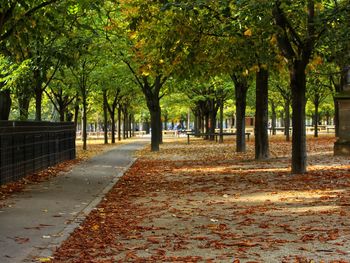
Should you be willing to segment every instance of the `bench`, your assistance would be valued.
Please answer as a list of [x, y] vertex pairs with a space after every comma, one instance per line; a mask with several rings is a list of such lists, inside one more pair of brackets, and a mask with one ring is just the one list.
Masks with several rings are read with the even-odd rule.
[[[284, 132], [285, 131], [285, 127], [276, 127], [274, 128], [276, 132], [280, 131], [278, 132]], [[271, 127], [270, 127], [268, 129], [270, 133], [271, 136], [273, 132], [273, 128]], [[289, 131], [292, 132], [292, 127], [291, 128], [290, 126]]]
[[179, 134], [177, 130], [162, 130], [163, 137], [165, 135], [173, 135], [174, 137], [178, 137]]
[[[221, 133], [223, 134], [217, 133], [187, 133], [187, 144], [190, 144], [190, 136], [201, 136], [199, 137], [209, 136], [207, 137], [213, 136], [215, 137], [215, 141], [217, 142], [220, 135], [225, 136], [235, 136], [238, 134], [236, 133]], [[245, 132], [245, 136], [247, 137], [247, 142], [248, 140], [249, 142], [251, 133], [249, 132]]]
[[146, 131], [135, 131], [134, 134], [135, 132], [135, 136], [141, 136], [141, 137], [145, 135], [146, 135]]
[[326, 128], [328, 134], [330, 131], [336, 132], [335, 131], [335, 126], [327, 126]]

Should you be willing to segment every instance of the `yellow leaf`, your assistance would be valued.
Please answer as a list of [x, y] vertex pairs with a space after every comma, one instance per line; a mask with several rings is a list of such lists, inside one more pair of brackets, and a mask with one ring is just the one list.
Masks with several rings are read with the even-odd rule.
[[314, 71], [316, 68], [314, 64], [310, 63], [309, 63], [307, 67], [308, 70], [310, 71]]
[[315, 9], [321, 11], [325, 10], [324, 9], [324, 5], [321, 3], [316, 3], [315, 5]]
[[270, 40], [270, 43], [273, 45], [277, 44], [277, 40], [276, 35], [273, 35]]
[[250, 36], [248, 37], [252, 36], [252, 32], [251, 29], [248, 28], [244, 33], [244, 36]]
[[140, 71], [143, 77], [144, 76], [148, 76], [152, 73], [150, 72], [152, 67], [150, 64], [146, 64], [148, 65], [142, 65], [139, 70], [140, 70]]
[[92, 230], [95, 231], [97, 231], [99, 229], [99, 225], [95, 224], [96, 225], [92, 226]]
[[137, 37], [137, 33], [136, 32], [132, 32], [130, 35], [130, 39], [135, 39]]
[[313, 62], [312, 63], [316, 65], [321, 65], [323, 63], [323, 59], [319, 56], [316, 56], [313, 60]]
[[51, 262], [52, 258], [50, 257], [44, 257], [42, 258], [41, 258], [36, 259], [40, 262]]
[[252, 66], [249, 70], [249, 71], [254, 72], [258, 72], [259, 70], [259, 66], [257, 65]]
[[142, 71], [142, 74], [141, 72], [142, 76], [145, 76], [146, 77], [150, 75], [150, 72], [146, 71]]

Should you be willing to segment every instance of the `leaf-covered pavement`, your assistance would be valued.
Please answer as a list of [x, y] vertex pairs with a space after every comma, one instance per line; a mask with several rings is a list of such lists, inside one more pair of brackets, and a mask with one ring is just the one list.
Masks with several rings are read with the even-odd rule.
[[36, 184], [50, 179], [57, 176], [62, 172], [66, 172], [70, 170], [73, 166], [83, 161], [85, 161], [95, 156], [112, 147], [115, 147], [115, 145], [109, 144], [105, 145], [102, 141], [96, 140], [89, 143], [87, 150], [82, 150], [82, 142], [77, 142], [76, 153], [76, 159], [72, 160], [65, 161], [53, 166], [38, 172], [29, 175], [15, 182], [10, 182], [6, 184], [0, 186], [0, 208], [5, 206], [12, 205], [7, 203], [8, 198], [27, 189], [25, 188], [29, 185]]
[[119, 181], [106, 197], [64, 244], [56, 251], [53, 262], [349, 262], [350, 254], [350, 191], [349, 159], [345, 157], [333, 157], [332, 151], [334, 139], [329, 137], [308, 140], [309, 162], [309, 173], [305, 175], [290, 175], [290, 143], [285, 143], [281, 137], [275, 137], [270, 144], [272, 158], [267, 161], [253, 161], [253, 142], [248, 143], [248, 152], [244, 154], [235, 153], [233, 141], [223, 144], [194, 139], [190, 146], [183, 140], [168, 142], [162, 145], [160, 153], [150, 153], [148, 149], [141, 152], [139, 159]]

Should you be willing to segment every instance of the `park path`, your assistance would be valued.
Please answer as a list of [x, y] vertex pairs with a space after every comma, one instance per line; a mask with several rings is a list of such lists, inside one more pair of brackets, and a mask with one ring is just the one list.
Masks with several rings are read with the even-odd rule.
[[78, 226], [89, 212], [94, 208], [134, 161], [133, 153], [144, 146], [149, 140], [141, 139], [117, 147], [76, 166], [70, 171], [49, 181], [27, 187], [25, 191], [9, 199], [7, 207], [0, 209], [0, 262], [4, 263], [11, 262], [31, 262], [51, 255], [51, 251], [67, 238], [70, 233]]

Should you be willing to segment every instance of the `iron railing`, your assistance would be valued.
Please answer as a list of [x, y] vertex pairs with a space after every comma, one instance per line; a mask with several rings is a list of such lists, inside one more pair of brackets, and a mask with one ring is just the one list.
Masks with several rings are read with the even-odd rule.
[[0, 185], [11, 181], [15, 181], [35, 172], [42, 170], [66, 160], [70, 160], [75, 158], [75, 127], [73, 123], [34, 122], [8, 121], [0, 121]]

